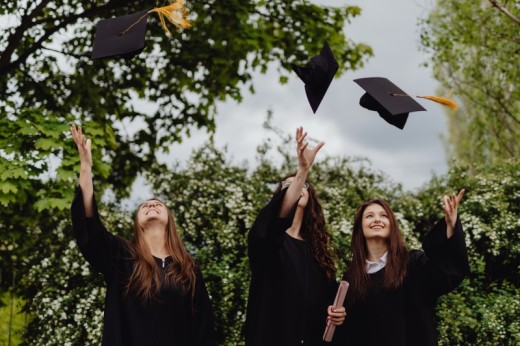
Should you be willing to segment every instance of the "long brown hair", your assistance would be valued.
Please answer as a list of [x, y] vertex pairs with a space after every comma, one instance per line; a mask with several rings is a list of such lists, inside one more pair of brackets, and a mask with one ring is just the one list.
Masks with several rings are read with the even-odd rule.
[[[134, 236], [132, 240], [130, 248], [133, 261], [133, 271], [126, 285], [126, 294], [130, 291], [134, 292], [137, 296], [146, 301], [156, 298], [162, 286], [175, 287], [185, 294], [189, 293], [192, 297], [194, 296], [196, 279], [195, 268], [195, 262], [186, 249], [181, 239], [178, 234], [175, 221], [171, 212], [162, 201], [156, 198], [152, 198], [147, 201], [154, 200], [161, 202], [164, 205], [168, 215], [168, 221], [165, 229], [166, 235], [165, 239], [167, 252], [173, 259], [173, 263], [167, 267], [164, 272], [158, 267], [144, 238], [144, 229], [139, 225], [138, 218], [138, 212], [135, 213], [134, 224]], [[137, 212], [141, 208], [142, 204], [138, 207]]]
[[[302, 238], [307, 241], [311, 254], [325, 274], [328, 280], [335, 281], [336, 269], [333, 258], [329, 250], [332, 245], [332, 237], [327, 231], [325, 219], [322, 208], [315, 190], [311, 184], [307, 182], [309, 186], [307, 190], [309, 196], [307, 204], [304, 210], [303, 228], [301, 234]], [[276, 195], [280, 193], [282, 189], [282, 185], [280, 181], [273, 195]], [[295, 175], [289, 175], [282, 180], [283, 181]]]
[[362, 227], [362, 220], [364, 211], [369, 205], [376, 204], [380, 205], [386, 212], [390, 225], [390, 234], [387, 240], [388, 250], [387, 263], [384, 269], [385, 273], [383, 286], [388, 289], [396, 289], [402, 285], [407, 272], [408, 252], [394, 213], [387, 202], [381, 199], [372, 199], [363, 203], [356, 212], [354, 219], [354, 228], [351, 242], [352, 260], [347, 275], [350, 285], [349, 290], [349, 294], [352, 299], [361, 299], [365, 297], [367, 292], [369, 281], [369, 276], [366, 272], [366, 261], [368, 257], [368, 252], [365, 238]]

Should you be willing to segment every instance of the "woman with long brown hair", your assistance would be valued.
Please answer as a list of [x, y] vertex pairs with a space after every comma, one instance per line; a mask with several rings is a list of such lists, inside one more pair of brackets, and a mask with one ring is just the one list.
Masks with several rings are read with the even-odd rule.
[[91, 140], [86, 138], [79, 127], [72, 125], [71, 132], [78, 149], [80, 158], [80, 168], [79, 183], [71, 208], [73, 227], [79, 249], [95, 271], [103, 274], [107, 288], [105, 302], [104, 327], [102, 345], [112, 346], [173, 345], [214, 345], [213, 318], [211, 304], [199, 267], [187, 251], [177, 232], [173, 215], [163, 202], [157, 199], [150, 199], [141, 204], [136, 211], [133, 240], [129, 241], [108, 232], [103, 225], [99, 216], [94, 196], [91, 172], [92, 167]]
[[252, 273], [246, 319], [246, 345], [265, 346], [321, 345], [323, 334], [327, 321], [339, 325], [343, 322], [345, 315], [344, 307], [333, 311], [331, 306], [337, 286], [335, 277], [336, 269], [329, 248], [331, 238], [326, 229], [324, 215], [314, 188], [306, 180], [317, 153], [324, 144], [319, 144], [313, 149], [308, 149], [305, 142], [306, 134], [300, 126], [296, 132], [298, 163], [297, 173], [281, 181], [278, 185], [271, 200], [260, 212], [249, 234], [248, 245], [250, 265]]
[[361, 204], [354, 217], [354, 227], [351, 244], [352, 258], [349, 268], [344, 277], [350, 284], [346, 306], [347, 316], [344, 324], [338, 331], [339, 344], [351, 346], [394, 345], [398, 346], [417, 345], [437, 345], [435, 306], [438, 297], [455, 289], [469, 272], [469, 266], [463, 230], [456, 211], [465, 191], [461, 190], [458, 195], [443, 196], [444, 218], [440, 219], [426, 236], [423, 242], [423, 251], [407, 249], [394, 213], [387, 202], [381, 199], [373, 199]]

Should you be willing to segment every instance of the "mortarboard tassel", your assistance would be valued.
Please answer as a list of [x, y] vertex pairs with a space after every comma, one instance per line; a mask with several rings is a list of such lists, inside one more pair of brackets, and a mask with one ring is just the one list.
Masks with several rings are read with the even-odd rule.
[[454, 110], [456, 110], [458, 107], [457, 103], [453, 100], [445, 97], [429, 96], [417, 96], [418, 98], [422, 98], [426, 99], [439, 103], [448, 107]]
[[183, 0], [172, 0], [173, 2], [169, 5], [162, 7], [155, 8], [147, 12], [137, 20], [120, 33], [121, 36], [125, 34], [136, 25], [139, 23], [151, 13], [156, 12], [159, 16], [160, 21], [163, 28], [168, 34], [171, 34], [166, 24], [165, 18], [178, 28], [187, 28], [191, 26], [190, 22], [186, 19], [187, 13], [183, 8], [184, 2]]
[[191, 26], [190, 22], [186, 19], [187, 13], [183, 7], [184, 5], [184, 0], [173, 0], [171, 4], [166, 6], [152, 9], [147, 13], [155, 12], [158, 14], [163, 28], [167, 33], [171, 33], [166, 24], [166, 19], [178, 28], [186, 29]]
[[[448, 107], [454, 110], [458, 109], [458, 107], [457, 103], [453, 100], [447, 97], [429, 96], [416, 96], [416, 97], [430, 100], [439, 103]], [[411, 97], [407, 94], [393, 93], [388, 93], [392, 96], [402, 96]]]

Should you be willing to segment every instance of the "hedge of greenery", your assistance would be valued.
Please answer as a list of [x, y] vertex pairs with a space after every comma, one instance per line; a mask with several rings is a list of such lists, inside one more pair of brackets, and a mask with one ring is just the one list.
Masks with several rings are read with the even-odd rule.
[[[459, 212], [465, 228], [472, 273], [456, 291], [442, 298], [438, 304], [439, 340], [440, 345], [520, 345], [519, 317], [520, 313], [519, 291], [520, 167], [520, 162], [507, 162], [498, 167], [483, 168], [470, 174], [464, 167], [455, 167], [446, 176], [435, 178], [417, 193], [408, 193], [383, 174], [372, 170], [368, 162], [359, 159], [324, 158], [313, 167], [311, 179], [318, 192], [325, 210], [329, 228], [333, 236], [340, 276], [348, 256], [354, 209], [364, 200], [377, 195], [389, 200], [397, 214], [401, 227], [409, 245], [416, 248], [431, 225], [442, 216], [441, 196], [463, 187], [467, 190]], [[259, 148], [259, 165], [254, 170], [228, 163], [227, 153], [206, 145], [195, 152], [186, 167], [157, 167], [149, 179], [157, 195], [163, 197], [173, 210], [182, 236], [190, 250], [200, 263], [214, 304], [219, 342], [223, 345], [240, 345], [250, 277], [247, 255], [247, 233], [259, 209], [267, 202], [276, 183], [283, 175], [294, 170], [290, 153], [285, 152], [287, 160], [278, 167], [269, 162], [269, 145]], [[25, 345], [99, 345], [102, 328], [102, 314], [104, 291], [101, 275], [92, 272], [80, 254], [71, 236], [70, 219], [55, 220], [54, 229], [45, 231], [45, 242], [49, 245], [26, 260], [28, 269], [18, 293], [29, 302], [27, 309], [32, 317], [25, 334]], [[121, 211], [114, 205], [101, 205], [101, 214], [105, 224], [115, 233], [130, 237], [131, 227], [131, 212]]]

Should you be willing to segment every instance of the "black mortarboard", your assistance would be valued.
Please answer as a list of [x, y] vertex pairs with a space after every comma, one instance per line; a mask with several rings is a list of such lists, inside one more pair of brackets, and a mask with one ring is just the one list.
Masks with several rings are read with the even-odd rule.
[[363, 78], [354, 80], [357, 84], [363, 88], [366, 92], [360, 99], [360, 105], [365, 108], [373, 111], [377, 111], [381, 117], [389, 123], [403, 130], [408, 117], [408, 113], [416, 111], [425, 111], [426, 109], [413, 99], [413, 97], [407, 94], [386, 78], [376, 77], [372, 78]]
[[162, 25], [165, 31], [169, 32], [165, 22], [167, 20], [179, 28], [187, 28], [191, 24], [185, 19], [186, 13], [183, 8], [184, 0], [173, 0], [169, 5], [128, 15], [102, 20], [97, 23], [92, 52], [92, 59], [100, 59], [118, 56], [128, 59], [132, 58], [143, 50], [145, 45], [145, 38], [148, 15], [154, 12], [158, 14]]
[[109, 19], [101, 20], [96, 26], [96, 30], [93, 47], [92, 55], [92, 59], [98, 59], [119, 56], [126, 59], [130, 59], [141, 52], [144, 48], [145, 44], [145, 36], [147, 24], [148, 9], [140, 12], [132, 14]]
[[293, 69], [300, 79], [304, 82], [307, 98], [314, 113], [316, 112], [321, 102], [339, 67], [328, 44], [325, 43], [319, 55], [312, 57], [309, 63], [302, 67], [292, 64], [291, 65]]

